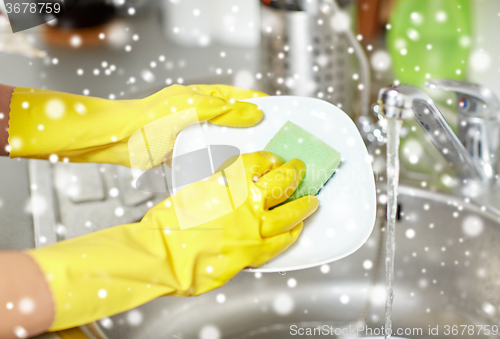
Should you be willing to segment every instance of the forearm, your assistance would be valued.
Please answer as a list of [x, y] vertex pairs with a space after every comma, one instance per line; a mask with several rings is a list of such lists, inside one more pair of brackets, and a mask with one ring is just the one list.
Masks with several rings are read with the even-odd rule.
[[0, 156], [5, 156], [10, 155], [6, 148], [8, 144], [8, 127], [10, 112], [10, 104], [14, 87], [4, 85], [0, 84]]
[[49, 284], [55, 303], [55, 316], [50, 328], [51, 332], [84, 324], [131, 309], [163, 295], [171, 294], [178, 289], [175, 279], [165, 279], [172, 275], [166, 255], [162, 230], [157, 225], [142, 222], [113, 227], [83, 236], [63, 241], [53, 245], [27, 252], [39, 265], [45, 276], [50, 277]]
[[[0, 252], [0, 339], [23, 337], [30, 337], [40, 333], [65, 329], [81, 325], [134, 308], [160, 296], [187, 290], [191, 284], [178, 284], [169, 266], [164, 245], [163, 230], [157, 224], [142, 222], [114, 227], [102, 231], [71, 239], [38, 249], [25, 252]], [[27, 336], [18, 335], [27, 332]], [[189, 260], [196, 260], [194, 255]]]
[[94, 97], [90, 97], [54, 91], [18, 87], [14, 90], [10, 105], [11, 109], [9, 127], [9, 133], [10, 157], [49, 159], [54, 153], [61, 161], [65, 158], [74, 162], [108, 162], [106, 156], [102, 156], [102, 150], [118, 145], [117, 153], [128, 158], [127, 143], [127, 136], [131, 134], [127, 129], [127, 124], [130, 117], [124, 114], [125, 111], [138, 111], [134, 101], [116, 101]]
[[42, 272], [37, 264], [30, 256], [22, 252], [6, 251], [0, 253], [0, 339], [26, 337], [30, 337], [48, 330], [53, 321], [54, 315], [54, 306], [50, 290]]

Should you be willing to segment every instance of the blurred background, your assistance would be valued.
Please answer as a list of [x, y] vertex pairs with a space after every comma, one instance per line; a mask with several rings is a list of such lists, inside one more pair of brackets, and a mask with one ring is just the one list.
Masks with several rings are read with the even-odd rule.
[[[323, 0], [112, 0], [81, 0], [70, 13], [42, 25], [13, 34], [3, 4], [0, 0], [0, 71], [0, 84], [49, 89], [116, 100], [144, 97], [172, 84], [220, 83], [261, 90], [271, 95], [297, 95], [314, 97], [331, 102], [341, 108], [358, 123], [372, 155], [383, 155], [384, 131], [372, 109], [380, 87], [390, 84], [408, 84], [424, 89], [425, 80], [440, 78], [467, 80], [487, 86], [500, 95], [500, 46], [497, 35], [500, 30], [500, 0]], [[129, 169], [110, 165], [53, 163], [41, 161], [0, 158], [0, 250], [23, 249], [42, 246], [111, 226], [140, 220], [146, 211], [161, 200], [162, 196], [131, 189]], [[451, 176], [443, 159], [413, 119], [404, 123], [401, 144], [402, 175], [425, 187], [423, 183], [445, 188]], [[452, 127], [456, 128], [456, 99], [453, 94], [432, 92], [432, 96]], [[372, 163], [376, 175], [385, 171], [384, 162]], [[350, 277], [348, 263], [338, 264], [346, 276]], [[370, 280], [367, 272], [361, 271], [360, 279]], [[321, 276], [329, 272], [329, 267], [321, 269]], [[100, 325], [109, 324], [109, 318]]]
[[[286, 94], [312, 96], [332, 102], [354, 118], [365, 115], [379, 88], [390, 83], [404, 83], [422, 87], [426, 80], [434, 78], [470, 79], [500, 92], [500, 81], [497, 75], [500, 68], [499, 49], [495, 34], [499, 22], [500, 2], [492, 0], [340, 0], [334, 14], [321, 7], [329, 3], [318, 0], [167, 0], [86, 0], [80, 2], [70, 13], [37, 27], [13, 34], [6, 14], [0, 16], [0, 83], [15, 86], [36, 87], [107, 98], [112, 100], [143, 97], [171, 84], [220, 83], [262, 90], [270, 94], [282, 95]], [[451, 94], [435, 99], [453, 108], [456, 100]], [[15, 208], [23, 205], [22, 201], [12, 202], [13, 197], [0, 199]], [[7, 171], [13, 163], [2, 158], [2, 171]], [[3, 178], [19, 177], [25, 172], [17, 170]], [[455, 113], [443, 111], [453, 126]], [[419, 169], [414, 158], [408, 165]]]
[[[426, 80], [436, 78], [462, 79], [480, 83], [500, 93], [500, 44], [496, 43], [496, 32], [500, 23], [500, 2], [492, 0], [342, 0], [335, 2], [314, 0], [167, 0], [88, 0], [80, 2], [70, 13], [39, 26], [14, 34], [11, 30], [5, 8], [0, 0], [0, 84], [49, 89], [116, 100], [143, 97], [171, 84], [220, 83], [261, 90], [274, 95], [299, 95], [316, 97], [337, 105], [359, 123], [360, 119], [377, 120], [371, 109], [379, 88], [388, 84], [409, 84], [422, 88]], [[30, 196], [38, 184], [28, 178], [44, 171], [24, 160], [0, 159], [0, 216], [9, 222], [0, 226], [7, 237], [0, 237], [0, 249], [33, 248], [33, 202]], [[416, 180], [443, 181], [447, 174], [443, 161], [420, 130], [411, 122], [405, 122], [402, 144], [402, 160], [405, 173]], [[433, 96], [452, 126], [456, 125], [455, 98], [451, 93]], [[383, 145], [383, 129], [370, 126], [365, 127], [367, 141]], [[98, 192], [87, 193], [99, 201], [113, 199], [104, 188], [98, 188]], [[141, 196], [133, 207], [144, 206], [132, 219], [139, 217], [152, 197]], [[126, 221], [111, 213], [107, 226]], [[43, 200], [44, 211], [57, 203]], [[19, 228], [29, 236], [18, 237]], [[375, 171], [383, 170], [383, 165], [374, 165]], [[83, 177], [88, 179], [88, 171], [83, 171]]]
[[[340, 107], [360, 125], [366, 139], [377, 147], [383, 144], [383, 127], [374, 127], [365, 120], [377, 120], [371, 109], [379, 88], [388, 84], [409, 84], [422, 88], [425, 80], [437, 78], [460, 79], [481, 83], [500, 94], [500, 44], [496, 43], [496, 33], [500, 25], [500, 2], [493, 0], [342, 0], [335, 2], [314, 0], [174, 0], [88, 0], [80, 2], [70, 13], [39, 26], [14, 34], [11, 30], [5, 8], [0, 0], [0, 84], [49, 89], [116, 100], [143, 97], [171, 84], [220, 83], [261, 90], [273, 95], [304, 95], [326, 100]], [[40, 162], [0, 159], [0, 216], [9, 222], [0, 224], [6, 237], [0, 237], [0, 249], [33, 248], [33, 211], [49, 210], [65, 199], [52, 200], [38, 199], [38, 207], [33, 207], [33, 196], [38, 186], [33, 177], [43, 178]], [[442, 158], [411, 120], [405, 123], [402, 138], [402, 162], [405, 175], [418, 181], [435, 181], [446, 186], [447, 171]], [[143, 206], [125, 221], [126, 213], [111, 213], [102, 226], [86, 228], [75, 235], [139, 218], [156, 197], [140, 195], [125, 211]], [[455, 98], [452, 94], [432, 95], [452, 126], [456, 127]], [[86, 193], [90, 198], [71, 200], [75, 206], [84, 206], [83, 202], [119, 199], [107, 193], [104, 180], [95, 192]], [[82, 172], [82, 181], [95, 182], [85, 170], [73, 169]], [[118, 201], [113, 208], [101, 208], [113, 211], [125, 203]], [[45, 169], [53, 179], [54, 164]], [[17, 231], [22, 229], [29, 236], [19, 237]], [[383, 165], [374, 164], [375, 171], [383, 170]], [[59, 214], [65, 215], [66, 206]], [[93, 165], [99, 178], [98, 168]]]

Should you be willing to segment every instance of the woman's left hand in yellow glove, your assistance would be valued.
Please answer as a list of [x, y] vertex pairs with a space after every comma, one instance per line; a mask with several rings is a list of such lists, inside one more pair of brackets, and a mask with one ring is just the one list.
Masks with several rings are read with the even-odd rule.
[[[226, 85], [194, 85], [190, 86], [172, 85], [146, 98], [137, 100], [112, 100], [76, 95], [53, 91], [18, 87], [14, 89], [10, 105], [9, 135], [8, 139], [11, 158], [20, 157], [30, 158], [67, 160], [71, 162], [90, 162], [107, 163], [131, 166], [129, 156], [128, 141], [131, 136], [149, 123], [167, 116], [172, 117], [163, 125], [166, 129], [159, 132], [162, 136], [161, 145], [162, 158], [172, 150], [177, 135], [183, 128], [192, 123], [208, 121], [215, 124], [234, 127], [246, 127], [255, 125], [261, 121], [263, 114], [256, 106], [239, 100], [266, 95], [261, 92], [237, 88]], [[197, 117], [187, 120], [180, 115], [173, 114], [190, 108], [196, 108]]]
[[[220, 172], [213, 175], [206, 181], [199, 181], [188, 186], [150, 210], [141, 222], [119, 226], [65, 241], [40, 249], [26, 252], [38, 265], [45, 276], [54, 300], [55, 316], [50, 329], [57, 330], [83, 324], [130, 309], [160, 296], [189, 296], [201, 294], [223, 285], [245, 267], [258, 267], [282, 252], [295, 242], [303, 227], [303, 221], [317, 209], [319, 200], [314, 196], [307, 196], [281, 205], [296, 189], [305, 175], [305, 166], [302, 161], [294, 159], [286, 163], [279, 157], [267, 152], [258, 152], [242, 155], [224, 169], [225, 179]], [[184, 230], [182, 223], [187, 220], [197, 220], [199, 225]]]

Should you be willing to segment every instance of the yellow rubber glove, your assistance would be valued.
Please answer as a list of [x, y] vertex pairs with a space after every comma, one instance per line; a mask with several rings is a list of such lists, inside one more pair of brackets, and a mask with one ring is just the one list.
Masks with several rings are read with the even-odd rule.
[[128, 141], [131, 135], [146, 125], [156, 120], [190, 108], [195, 108], [198, 118], [188, 121], [174, 115], [168, 122], [168, 130], [161, 131], [163, 136], [161, 151], [167, 154], [172, 150], [177, 135], [183, 128], [197, 120], [203, 122], [208, 120], [213, 124], [235, 127], [250, 127], [261, 121], [263, 115], [256, 105], [237, 101], [243, 99], [264, 96], [264, 93], [225, 85], [194, 85], [190, 86], [172, 85], [144, 99], [117, 101], [52, 91], [17, 87], [14, 91], [10, 104], [9, 136], [10, 158], [19, 157], [49, 159], [66, 159], [72, 162], [92, 162], [118, 164], [130, 167]]
[[[50, 330], [58, 330], [86, 323], [133, 308], [159, 296], [187, 296], [198, 295], [216, 288], [224, 284], [245, 267], [258, 267], [285, 250], [298, 238], [303, 226], [303, 221], [317, 209], [319, 200], [314, 196], [308, 196], [270, 209], [286, 200], [296, 189], [305, 175], [305, 166], [302, 161], [295, 159], [283, 164], [283, 160], [267, 151], [241, 155], [243, 170], [236, 161], [223, 170], [230, 188], [215, 174], [206, 181], [195, 182], [151, 209], [141, 222], [119, 226], [65, 241], [41, 249], [28, 251], [44, 272], [53, 294], [56, 314]], [[188, 211], [195, 217], [205, 216], [209, 218], [214, 206], [239, 189], [241, 185], [234, 190], [230, 186], [237, 177], [243, 177], [247, 198], [240, 206], [217, 218], [193, 228], [181, 231], [176, 211]], [[220, 194], [222, 186], [224, 194]]]

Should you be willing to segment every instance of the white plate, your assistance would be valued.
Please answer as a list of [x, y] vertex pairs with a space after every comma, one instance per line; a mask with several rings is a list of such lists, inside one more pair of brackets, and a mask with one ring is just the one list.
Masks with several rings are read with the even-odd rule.
[[374, 226], [376, 210], [376, 194], [374, 177], [368, 153], [361, 137], [353, 121], [339, 108], [322, 100], [304, 97], [277, 96], [254, 98], [246, 101], [256, 104], [263, 110], [265, 116], [263, 121], [256, 126], [249, 128], [237, 128], [223, 127], [210, 124], [191, 126], [180, 133], [175, 144], [173, 169], [176, 156], [194, 150], [199, 143], [199, 134], [201, 130], [206, 143], [210, 145], [231, 145], [237, 147], [243, 154], [262, 150], [269, 141], [288, 120], [300, 126], [322, 140], [341, 153], [341, 164], [334, 175], [317, 196], [320, 203], [318, 210], [305, 221], [304, 229], [297, 242], [283, 253], [261, 267], [250, 271], [258, 272], [282, 272], [310, 268], [341, 259], [358, 250], [368, 239]]

